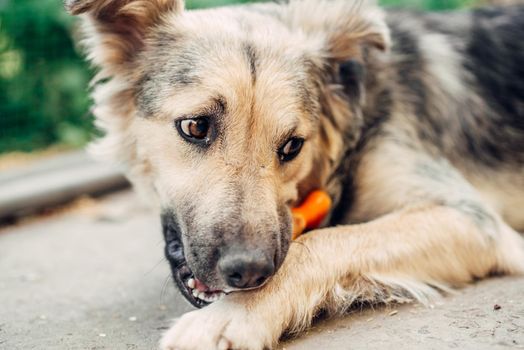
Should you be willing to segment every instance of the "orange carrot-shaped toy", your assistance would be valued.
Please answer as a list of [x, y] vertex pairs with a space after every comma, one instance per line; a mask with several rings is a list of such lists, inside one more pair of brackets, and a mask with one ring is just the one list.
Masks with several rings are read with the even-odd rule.
[[292, 209], [293, 221], [293, 232], [292, 239], [294, 240], [300, 236], [307, 229], [313, 229], [318, 228], [321, 223], [329, 212], [331, 208], [332, 203], [331, 199], [327, 193], [323, 191], [318, 190], [309, 194], [303, 203], [298, 207]]

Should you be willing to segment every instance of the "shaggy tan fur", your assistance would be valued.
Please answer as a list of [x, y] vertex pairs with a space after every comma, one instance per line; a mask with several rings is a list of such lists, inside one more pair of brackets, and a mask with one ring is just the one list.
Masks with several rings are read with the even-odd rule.
[[[84, 42], [90, 60], [100, 70], [94, 82], [94, 113], [105, 136], [92, 146], [94, 154], [122, 164], [135, 185], [157, 207], [175, 210], [188, 265], [218, 291], [228, 288], [216, 268], [214, 248], [242, 242], [244, 250], [261, 249], [274, 255], [279, 269], [269, 282], [259, 289], [232, 293], [201, 310], [187, 313], [163, 337], [161, 349], [261, 349], [275, 346], [283, 332], [297, 333], [305, 329], [321, 311], [339, 315], [356, 303], [426, 302], [440, 293], [494, 273], [524, 273], [524, 241], [516, 231], [524, 228], [524, 167], [516, 162], [494, 169], [467, 154], [475, 144], [462, 142], [465, 134], [478, 143], [495, 129], [483, 128], [477, 117], [498, 114], [471, 85], [474, 78], [462, 68], [463, 42], [435, 31], [415, 17], [398, 18], [395, 27], [416, 50], [401, 52], [383, 12], [372, 1], [294, 0], [287, 3], [184, 12], [182, 0], [67, 0], [68, 10], [83, 17]], [[289, 244], [289, 209], [318, 187], [327, 191], [337, 205], [349, 208], [329, 219], [334, 226], [314, 231]], [[205, 150], [183, 140], [173, 126], [177, 121], [200, 116], [209, 117], [217, 128], [217, 139]], [[282, 165], [275, 153], [291, 135], [305, 138], [304, 148], [294, 161]], [[450, 16], [448, 29], [459, 31], [471, 24], [470, 17]], [[425, 99], [422, 108], [409, 82], [419, 84]], [[352, 81], [340, 82], [339, 73], [348, 62]], [[424, 61], [412, 72], [404, 68], [417, 60]], [[507, 140], [518, 134], [508, 128]]]

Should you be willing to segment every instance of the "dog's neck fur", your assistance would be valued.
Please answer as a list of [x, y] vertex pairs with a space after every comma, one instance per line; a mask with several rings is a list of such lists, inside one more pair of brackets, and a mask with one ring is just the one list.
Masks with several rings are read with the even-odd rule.
[[[389, 90], [387, 81], [392, 78], [385, 65], [388, 54], [374, 50], [365, 50], [362, 59], [349, 61], [336, 65], [334, 72], [323, 72], [322, 85], [324, 89], [320, 93], [321, 104], [323, 107], [319, 132], [319, 148], [313, 169], [309, 177], [300, 185], [300, 197], [304, 198], [309, 192], [317, 188], [322, 188], [330, 194], [334, 204], [330, 217], [326, 222], [332, 225], [338, 224], [350, 209], [354, 193], [353, 180], [353, 174], [360, 161], [362, 151], [379, 131], [382, 124], [388, 117], [392, 103], [392, 96]], [[335, 128], [344, 132], [331, 132]]]

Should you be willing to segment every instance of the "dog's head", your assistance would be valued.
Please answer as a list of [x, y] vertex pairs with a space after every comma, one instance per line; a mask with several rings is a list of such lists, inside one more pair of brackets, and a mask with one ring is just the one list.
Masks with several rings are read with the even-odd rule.
[[184, 12], [181, 0], [68, 0], [66, 5], [73, 14], [83, 14], [85, 41], [90, 58], [100, 70], [94, 95], [98, 125], [107, 132], [96, 148], [129, 167], [129, 177], [141, 188], [147, 188], [161, 206], [167, 257], [171, 264], [175, 280], [188, 300], [198, 307], [216, 299], [219, 293], [259, 287], [275, 273], [284, 260], [290, 243], [291, 229], [290, 207], [300, 201], [311, 190], [326, 186], [345, 149], [357, 139], [361, 124], [359, 109], [363, 99], [363, 70], [365, 58], [374, 49], [384, 50], [388, 43], [387, 30], [380, 11], [375, 8], [344, 1], [293, 1], [288, 4], [269, 4]]

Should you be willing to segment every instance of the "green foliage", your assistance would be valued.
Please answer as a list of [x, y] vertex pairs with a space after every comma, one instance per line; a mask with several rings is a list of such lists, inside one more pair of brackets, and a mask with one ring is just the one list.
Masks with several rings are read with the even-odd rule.
[[442, 10], [448, 10], [462, 7], [471, 5], [475, 3], [475, 0], [380, 0], [380, 3], [384, 6], [400, 6], [406, 8], [422, 9], [439, 11]]
[[58, 143], [66, 143], [72, 146], [84, 144], [92, 130], [92, 123], [87, 114], [89, 100], [86, 92], [90, 74], [82, 60], [75, 51], [69, 34], [72, 20], [61, 8], [61, 1], [53, 0], [0, 0], [0, 151], [22, 150], [26, 151]]
[[188, 0], [190, 1], [186, 1], [186, 7], [191, 9], [192, 8], [202, 8], [228, 5], [238, 3], [260, 2], [265, 0]]
[[[71, 38], [74, 21], [62, 8], [62, 0], [0, 0], [0, 153], [15, 150], [29, 151], [46, 147], [55, 144], [63, 144], [75, 147], [85, 144], [93, 132], [92, 119], [89, 113], [88, 83], [92, 73], [76, 50]], [[442, 10], [470, 4], [471, 0], [382, 0], [383, 5], [402, 5], [411, 7]], [[249, 2], [254, 0], [187, 0], [187, 8], [197, 8]]]

